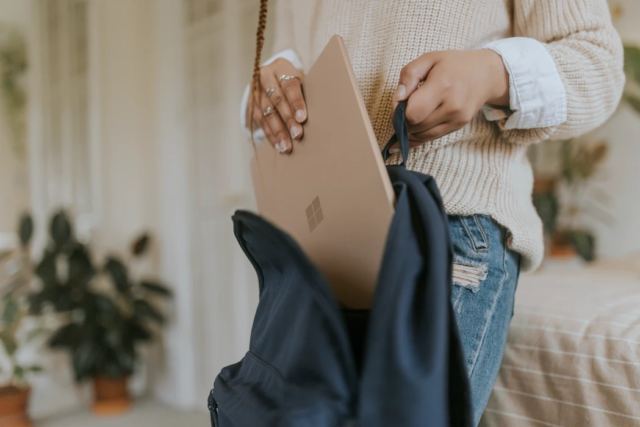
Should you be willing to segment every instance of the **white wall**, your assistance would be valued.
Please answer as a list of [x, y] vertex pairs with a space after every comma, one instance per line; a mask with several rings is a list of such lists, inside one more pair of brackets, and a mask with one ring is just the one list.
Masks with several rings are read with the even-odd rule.
[[100, 87], [101, 169], [101, 214], [95, 242], [101, 251], [125, 251], [132, 237], [143, 229], [157, 232], [158, 214], [156, 108], [156, 89], [154, 0], [100, 0], [96, 3], [99, 14]]

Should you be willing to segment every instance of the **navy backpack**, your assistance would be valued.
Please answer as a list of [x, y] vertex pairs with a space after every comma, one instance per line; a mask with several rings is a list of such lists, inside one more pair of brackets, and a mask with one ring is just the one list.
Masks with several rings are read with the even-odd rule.
[[[253, 325], [249, 350], [241, 361], [223, 369], [216, 379], [208, 401], [213, 427], [466, 427], [471, 425], [471, 403], [465, 365], [450, 296], [452, 281], [452, 253], [447, 218], [437, 186], [432, 177], [408, 170], [402, 165], [387, 167], [397, 198], [395, 215], [390, 228], [371, 311], [342, 310], [322, 275], [291, 237], [257, 215], [244, 211], [237, 211], [233, 217], [236, 238], [255, 269], [259, 279], [260, 299]], [[387, 160], [389, 147], [399, 140], [405, 162], [410, 148], [405, 120], [406, 103], [401, 103], [395, 113], [394, 126], [396, 133], [382, 153]]]

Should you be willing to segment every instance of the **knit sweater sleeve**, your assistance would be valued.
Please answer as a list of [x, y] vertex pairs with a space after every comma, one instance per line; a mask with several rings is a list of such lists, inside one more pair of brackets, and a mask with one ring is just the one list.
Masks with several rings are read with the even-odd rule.
[[566, 90], [567, 102], [567, 120], [561, 124], [545, 128], [504, 130], [504, 135], [508, 140], [518, 143], [532, 143], [547, 139], [566, 139], [579, 136], [603, 124], [614, 112], [621, 97], [625, 79], [623, 68], [623, 47], [619, 36], [613, 26], [606, 0], [514, 0], [514, 36], [529, 37], [542, 42], [555, 62]]

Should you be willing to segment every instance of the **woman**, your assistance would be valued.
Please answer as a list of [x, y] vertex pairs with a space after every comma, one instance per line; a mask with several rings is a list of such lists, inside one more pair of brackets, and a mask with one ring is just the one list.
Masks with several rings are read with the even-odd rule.
[[[534, 270], [543, 258], [542, 226], [531, 202], [533, 176], [526, 154], [527, 146], [542, 140], [572, 138], [598, 127], [612, 114], [620, 98], [624, 82], [621, 41], [613, 28], [606, 0], [278, 0], [274, 27], [276, 56], [259, 68], [262, 37], [259, 32], [252, 96], [244, 96], [253, 99], [252, 121], [275, 148], [286, 156], [303, 136], [307, 113], [299, 82], [334, 33], [343, 36], [378, 140], [382, 147], [393, 133], [391, 114], [399, 101], [408, 100], [407, 114], [412, 148], [407, 164], [408, 168], [435, 177], [450, 218], [450, 229], [455, 251], [453, 302], [466, 357], [474, 408], [474, 423], [478, 423], [487, 403], [501, 363], [520, 269]], [[266, 0], [262, 0], [261, 29], [266, 19]], [[389, 163], [398, 162], [398, 154]]]

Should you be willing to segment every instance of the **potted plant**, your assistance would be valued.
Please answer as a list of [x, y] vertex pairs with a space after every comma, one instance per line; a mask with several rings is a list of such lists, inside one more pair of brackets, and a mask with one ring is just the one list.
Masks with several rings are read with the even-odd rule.
[[[30, 308], [35, 315], [53, 311], [63, 324], [52, 335], [48, 343], [51, 348], [65, 350], [69, 352], [76, 381], [92, 380], [94, 391], [93, 411], [98, 414], [113, 414], [125, 411], [130, 407], [132, 402], [128, 389], [128, 380], [135, 370], [140, 359], [139, 344], [153, 340], [154, 324], [163, 324], [164, 316], [157, 306], [158, 301], [171, 297], [170, 291], [162, 285], [150, 280], [133, 280], [123, 262], [116, 257], [108, 257], [102, 266], [95, 265], [88, 247], [75, 239], [71, 224], [65, 212], [59, 212], [53, 216], [50, 228], [50, 240], [42, 259], [34, 270], [41, 283], [41, 288], [30, 296]], [[135, 240], [131, 250], [132, 259], [139, 258], [147, 252], [150, 240], [146, 234]]]
[[559, 145], [560, 173], [556, 175], [538, 176], [534, 184], [533, 202], [543, 223], [549, 254], [553, 258], [572, 258], [577, 255], [587, 262], [594, 261], [596, 254], [596, 238], [583, 221], [584, 217], [588, 215], [606, 224], [612, 223], [613, 219], [607, 208], [610, 203], [609, 196], [592, 184], [608, 154], [608, 144], [603, 141], [588, 143], [579, 139], [553, 143]]
[[29, 375], [42, 369], [36, 365], [25, 365], [18, 360], [17, 354], [21, 346], [37, 335], [42, 329], [25, 330], [24, 321], [28, 313], [25, 302], [25, 297], [29, 281], [28, 267], [29, 263], [27, 252], [32, 230], [30, 217], [23, 217], [20, 222], [19, 235], [21, 244], [19, 248], [3, 248], [0, 252], [0, 268], [2, 280], [0, 284], [1, 297], [0, 304], [0, 340], [5, 356], [5, 362], [0, 370], [1, 379], [0, 392], [0, 426], [7, 427], [27, 427], [31, 426], [28, 414], [29, 397], [31, 389], [28, 380]]
[[[595, 177], [606, 157], [609, 145], [603, 141], [588, 143], [581, 139], [566, 141], [551, 141], [547, 144], [539, 144], [531, 147], [530, 157], [534, 166], [535, 178], [533, 193], [533, 202], [544, 225], [544, 229], [549, 255], [555, 258], [571, 258], [577, 255], [589, 262], [596, 258], [596, 237], [581, 221], [585, 213], [606, 224], [612, 223], [613, 219], [607, 208], [611, 203], [609, 195], [592, 185]], [[628, 81], [622, 98], [625, 104], [640, 114], [640, 48], [632, 45], [624, 45], [625, 71]], [[550, 168], [547, 164], [551, 157], [561, 160], [557, 168]], [[559, 153], [547, 148], [559, 147]], [[549, 156], [547, 151], [552, 151], [553, 155]], [[622, 13], [618, 9], [616, 14]]]

